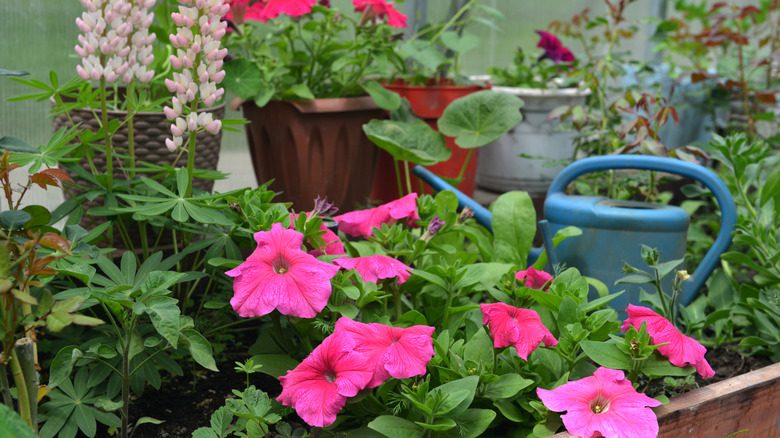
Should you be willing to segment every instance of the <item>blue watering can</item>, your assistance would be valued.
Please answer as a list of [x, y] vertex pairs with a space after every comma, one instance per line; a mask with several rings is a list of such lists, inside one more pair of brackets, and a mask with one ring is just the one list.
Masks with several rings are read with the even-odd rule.
[[[659, 171], [676, 174], [700, 181], [715, 195], [721, 210], [721, 227], [715, 242], [689, 280], [685, 282], [679, 302], [683, 305], [690, 304], [719, 261], [720, 255], [731, 244], [731, 233], [736, 223], [736, 209], [729, 190], [717, 176], [705, 167], [676, 159], [641, 155], [594, 156], [577, 161], [565, 168], [552, 182], [544, 204], [545, 220], [540, 223], [549, 259], [554, 265], [556, 261], [578, 268], [582, 274], [600, 280], [611, 288], [616, 280], [624, 276], [622, 269], [624, 261], [639, 269], [647, 268], [640, 256], [640, 243], [661, 251], [661, 261], [684, 258], [689, 217], [683, 208], [648, 203], [613, 200], [603, 197], [565, 195], [564, 190], [577, 177], [586, 173], [612, 169], [638, 169]], [[413, 173], [437, 190], [452, 190], [456, 194], [460, 206], [473, 209], [478, 222], [491, 230], [491, 213], [474, 200], [453, 188], [423, 167], [415, 166]], [[639, 286], [623, 285], [627, 291], [609, 305], [622, 312], [629, 303], [639, 304]], [[575, 226], [584, 231], [582, 235], [566, 239], [553, 250], [551, 242], [555, 232], [567, 226]], [[533, 261], [542, 249], [535, 249], [529, 256], [529, 262]]]

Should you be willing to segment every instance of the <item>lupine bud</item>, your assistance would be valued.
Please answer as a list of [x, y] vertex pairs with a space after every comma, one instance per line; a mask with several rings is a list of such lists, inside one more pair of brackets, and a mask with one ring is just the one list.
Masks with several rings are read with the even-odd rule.
[[205, 128], [207, 132], [208, 132], [215, 135], [218, 134], [221, 128], [221, 121], [219, 120], [214, 120], [205, 126]]

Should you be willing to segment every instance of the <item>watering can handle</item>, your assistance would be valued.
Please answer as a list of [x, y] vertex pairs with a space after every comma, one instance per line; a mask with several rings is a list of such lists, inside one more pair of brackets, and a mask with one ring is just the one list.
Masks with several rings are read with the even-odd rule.
[[694, 179], [704, 184], [713, 194], [717, 200], [721, 211], [721, 219], [720, 230], [713, 245], [689, 280], [684, 283], [680, 303], [685, 306], [691, 303], [699, 290], [719, 262], [720, 256], [730, 245], [732, 238], [732, 232], [737, 220], [736, 208], [733, 199], [729, 190], [720, 178], [708, 168], [697, 164], [671, 158], [642, 155], [610, 155], [585, 158], [574, 162], [562, 170], [552, 183], [547, 193], [547, 197], [562, 195], [567, 186], [580, 175], [591, 172], [613, 169], [635, 169], [659, 171], [676, 174]]

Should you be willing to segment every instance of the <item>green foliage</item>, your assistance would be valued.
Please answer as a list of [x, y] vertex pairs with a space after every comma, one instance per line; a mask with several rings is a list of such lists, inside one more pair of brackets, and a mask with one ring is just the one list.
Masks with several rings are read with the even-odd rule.
[[[714, 159], [722, 164], [720, 176], [729, 188], [737, 206], [738, 220], [734, 231], [733, 248], [722, 255], [723, 271], [714, 275], [709, 282], [710, 293], [707, 299], [691, 305], [687, 310], [691, 327], [704, 335], [704, 328], [712, 328], [714, 335], [710, 341], [716, 345], [738, 342], [743, 353], [768, 355], [776, 361], [780, 359], [780, 267], [777, 262], [780, 257], [780, 241], [777, 232], [780, 221], [780, 212], [775, 201], [779, 189], [776, 183], [778, 157], [771, 146], [761, 140], [749, 140], [745, 134], [735, 134], [725, 138], [717, 137], [709, 144], [708, 149]], [[706, 320], [694, 317], [699, 314], [705, 313], [704, 309], [708, 310]]]
[[522, 100], [513, 95], [487, 90], [483, 90], [455, 100], [445, 109], [442, 116], [437, 122], [439, 130], [444, 134], [455, 138], [456, 144], [461, 148], [470, 149], [488, 144], [500, 138], [522, 120], [522, 116], [519, 110], [523, 104]]

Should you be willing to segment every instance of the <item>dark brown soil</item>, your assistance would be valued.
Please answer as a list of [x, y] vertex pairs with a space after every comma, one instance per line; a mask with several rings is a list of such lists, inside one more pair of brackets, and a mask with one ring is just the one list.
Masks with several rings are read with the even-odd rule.
[[[132, 425], [140, 416], [147, 416], [166, 421], [161, 425], [144, 424], [134, 433], [133, 438], [189, 438], [194, 430], [200, 427], [209, 426], [210, 415], [225, 403], [225, 398], [234, 397], [232, 389], [243, 390], [246, 385], [245, 374], [238, 374], [229, 364], [222, 364], [220, 373], [203, 372], [197, 376], [187, 375], [180, 377], [172, 376], [169, 382], [164, 382], [161, 390], [148, 389], [139, 400], [134, 400], [131, 409]], [[747, 357], [741, 356], [735, 347], [709, 349], [706, 358], [717, 374], [712, 379], [702, 379], [696, 373], [696, 384], [681, 384], [679, 388], [671, 389], [670, 395], [696, 389], [696, 385], [704, 386], [773, 364], [769, 358], [763, 356]], [[266, 391], [271, 397], [276, 397], [282, 390], [277, 380], [264, 374], [251, 374], [250, 384]], [[669, 385], [665, 385], [660, 381], [654, 381], [651, 385], [650, 395], [665, 390], [670, 391]]]
[[[173, 376], [169, 382], [164, 382], [160, 391], [148, 388], [140, 399], [134, 400], [131, 406], [131, 425], [140, 417], [146, 416], [165, 421], [160, 425], [142, 424], [134, 434], [132, 438], [190, 438], [193, 431], [201, 427], [209, 427], [211, 414], [224, 405], [227, 398], [235, 398], [232, 389], [242, 390], [246, 389], [246, 374], [236, 372], [230, 364], [222, 364], [220, 373], [205, 371], [197, 375]], [[249, 375], [249, 384], [266, 391], [270, 397], [275, 397], [282, 391], [277, 379], [264, 374], [257, 373]]]

